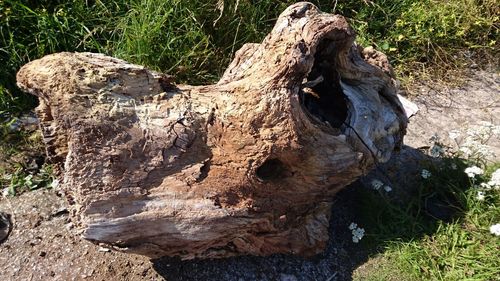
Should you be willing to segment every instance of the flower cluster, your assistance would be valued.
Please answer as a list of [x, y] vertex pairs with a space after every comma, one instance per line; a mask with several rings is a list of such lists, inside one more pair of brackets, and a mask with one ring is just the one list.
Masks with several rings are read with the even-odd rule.
[[496, 137], [500, 136], [500, 126], [494, 125], [489, 122], [483, 122], [478, 126], [474, 126], [470, 128], [462, 139], [463, 141], [457, 141], [460, 134], [457, 130], [449, 133], [449, 137], [456, 142], [459, 146], [459, 150], [467, 157], [474, 156], [484, 158], [491, 158], [495, 156], [493, 152], [489, 148], [486, 144], [492, 137]]
[[491, 233], [497, 236], [500, 236], [500, 224], [496, 224], [491, 226], [490, 227], [490, 233]]
[[476, 166], [474, 166], [466, 168], [464, 172], [466, 173], [468, 177], [473, 178], [477, 175], [480, 175], [484, 173], [484, 171], [480, 168]]
[[379, 190], [384, 184], [379, 180], [376, 179], [372, 180], [371, 184], [372, 186], [375, 190]]
[[444, 155], [445, 154], [445, 150], [441, 142], [440, 141], [440, 137], [436, 134], [435, 134], [430, 138], [430, 142], [433, 143], [433, 144], [429, 150], [429, 152], [430, 156], [435, 157], [440, 157]]
[[392, 187], [388, 186], [390, 185], [385, 185], [384, 187], [384, 183], [381, 181], [377, 179], [373, 179], [375, 180], [372, 180], [371, 184], [374, 190], [379, 190], [382, 186], [386, 192], [390, 192], [392, 191]]
[[481, 122], [480, 122], [478, 126], [475, 126], [471, 128], [471, 129], [467, 131], [467, 136], [472, 139], [478, 141], [483, 142], [495, 135], [499, 135], [500, 133], [500, 126], [492, 124], [491, 122], [483, 121]]
[[492, 173], [490, 181], [489, 181], [486, 183], [481, 183], [481, 187], [485, 188], [486, 189], [500, 189], [500, 169], [497, 169], [496, 171]]
[[[479, 186], [475, 185], [473, 186], [477, 188], [481, 188], [484, 190], [477, 191], [476, 199], [480, 201], [484, 201], [486, 195], [486, 191], [488, 190], [495, 189], [500, 189], [500, 169], [498, 169], [494, 172], [493, 172], [491, 177], [489, 181], [481, 183]], [[476, 175], [480, 175], [484, 173], [484, 171], [480, 168], [476, 166], [465, 168], [465, 172], [470, 178], [474, 179]]]
[[349, 226], [349, 228], [351, 231], [353, 236], [352, 237], [352, 241], [355, 243], [357, 243], [364, 237], [365, 231], [363, 228], [358, 227], [356, 223], [352, 222]]
[[439, 144], [435, 144], [431, 147], [430, 151], [430, 155], [433, 157], [437, 157], [442, 156], [445, 152], [444, 148], [440, 145]]
[[422, 169], [421, 174], [422, 178], [427, 179], [432, 176], [431, 172], [425, 169]]

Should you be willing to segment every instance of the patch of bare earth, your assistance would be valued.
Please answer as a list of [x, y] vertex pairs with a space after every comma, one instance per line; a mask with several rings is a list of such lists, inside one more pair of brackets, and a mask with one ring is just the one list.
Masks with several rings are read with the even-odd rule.
[[[420, 110], [417, 115], [411, 118], [405, 141], [406, 145], [417, 148], [425, 148], [429, 146], [430, 139], [434, 137], [440, 142], [456, 151], [461, 147], [467, 146], [467, 141], [479, 137], [477, 134], [483, 133], [487, 135], [483, 141], [484, 149], [490, 152], [487, 160], [498, 161], [500, 156], [500, 136], [498, 130], [500, 123], [500, 78], [499, 73], [484, 71], [471, 72], [469, 77], [462, 86], [452, 88], [437, 84], [431, 81], [417, 85], [416, 97], [411, 100], [418, 105]], [[450, 138], [450, 131], [453, 135]]]
[[14, 198], [0, 199], [0, 211], [10, 214], [13, 227], [9, 236], [0, 246], [0, 280], [157, 280], [161, 278], [151, 267], [150, 261], [146, 258], [139, 256], [123, 254], [103, 248], [81, 239], [73, 232], [72, 225], [68, 217], [66, 199], [57, 196], [55, 191], [49, 190], [39, 190], [31, 192], [27, 192]]

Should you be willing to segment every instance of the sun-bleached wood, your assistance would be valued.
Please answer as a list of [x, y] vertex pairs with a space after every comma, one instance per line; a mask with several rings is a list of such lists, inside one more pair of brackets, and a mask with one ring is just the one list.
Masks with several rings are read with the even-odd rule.
[[262, 255], [285, 253], [312, 255], [320, 252], [327, 242], [331, 200], [334, 194], [381, 162], [387, 161], [393, 150], [401, 145], [408, 121], [398, 99], [391, 69], [386, 57], [372, 48], [362, 49], [354, 43], [355, 33], [342, 16], [321, 13], [313, 4], [303, 2], [292, 5], [281, 14], [273, 30], [260, 44], [247, 44], [242, 47], [218, 83], [205, 86], [177, 85], [166, 75], [104, 55], [89, 53], [60, 53], [46, 56], [22, 67], [17, 76], [19, 87], [39, 97], [40, 105], [37, 109], [49, 160], [59, 167], [63, 188], [72, 204], [72, 215], [84, 238], [97, 242], [112, 245], [115, 249], [155, 257], [167, 255], [186, 259], [222, 257], [245, 254]]

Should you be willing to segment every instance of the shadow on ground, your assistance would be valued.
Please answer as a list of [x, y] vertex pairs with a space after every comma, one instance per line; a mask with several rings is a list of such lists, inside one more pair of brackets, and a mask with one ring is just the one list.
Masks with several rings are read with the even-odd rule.
[[286, 281], [305, 280], [321, 280], [325, 281], [344, 280], [352, 280], [353, 271], [368, 260], [372, 256], [378, 253], [381, 248], [377, 243], [383, 241], [416, 239], [425, 234], [432, 234], [436, 229], [439, 220], [449, 220], [459, 214], [450, 207], [450, 202], [444, 202], [441, 197], [435, 197], [436, 192], [423, 203], [424, 209], [428, 216], [426, 228], [415, 234], [405, 234], [398, 238], [398, 233], [388, 231], [387, 235], [378, 233], [378, 241], [372, 241], [368, 238], [358, 244], [352, 242], [352, 235], [349, 226], [352, 221], [365, 228], [370, 237], [370, 225], [385, 222], [368, 221], [379, 211], [380, 205], [377, 201], [387, 198], [371, 188], [371, 181], [376, 178], [392, 186], [393, 190], [390, 194], [392, 200], [401, 204], [407, 204], [408, 200], [413, 200], [420, 186], [422, 165], [426, 163], [436, 162], [436, 158], [432, 158], [417, 149], [406, 146], [387, 163], [382, 165], [365, 177], [346, 188], [335, 197], [330, 224], [330, 240], [324, 253], [311, 258], [306, 258], [284, 255], [275, 255], [267, 257], [253, 257], [249, 256], [210, 260], [200, 260], [182, 261], [178, 259], [165, 257], [153, 261], [153, 268], [168, 281], [181, 280], [278, 280]]

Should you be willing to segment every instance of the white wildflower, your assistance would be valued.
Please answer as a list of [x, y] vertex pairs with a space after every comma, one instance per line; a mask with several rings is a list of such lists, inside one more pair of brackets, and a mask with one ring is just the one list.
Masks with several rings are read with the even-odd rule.
[[490, 184], [489, 186], [489, 183], [482, 183], [481, 182], [480, 187], [486, 189], [491, 189], [492, 188]]
[[485, 197], [485, 193], [482, 191], [478, 191], [476, 197], [477, 200], [480, 201], [484, 201]]
[[496, 224], [491, 226], [490, 227], [490, 233], [491, 233], [497, 236], [500, 236], [500, 224]]
[[3, 197], [7, 197], [9, 194], [9, 189], [8, 188], [4, 188], [2, 191], [2, 195]]
[[480, 144], [482, 145], [477, 146], [476, 153], [485, 157], [494, 157], [494, 155], [495, 155], [493, 151], [491, 151], [489, 146], [485, 144]]
[[494, 134], [496, 130], [496, 126], [489, 122], [481, 122], [480, 126], [475, 126], [467, 131], [467, 135], [473, 139], [478, 141], [483, 142], [489, 139]]
[[481, 122], [481, 124], [472, 127], [467, 130], [465, 138], [464, 143], [460, 144], [459, 150], [463, 153], [465, 157], [491, 158], [495, 158], [497, 156], [495, 154], [487, 144], [490, 139], [500, 136], [500, 126], [494, 125], [489, 122]]
[[490, 181], [489, 183], [488, 181], [488, 184], [491, 190], [492, 189], [498, 190], [500, 189], [500, 185], [498, 183], [494, 184], [496, 183]]
[[352, 241], [355, 243], [357, 243], [364, 237], [365, 231], [363, 228], [358, 227], [356, 223], [351, 223], [349, 227], [349, 228], [351, 231], [353, 236], [352, 237]]
[[456, 138], [460, 137], [460, 131], [458, 130], [451, 130], [448, 134], [449, 138], [453, 140], [458, 139]]
[[421, 174], [422, 178], [427, 179], [432, 176], [431, 172], [425, 169], [422, 169]]
[[456, 163], [452, 163], [451, 165], [451, 169], [456, 170], [457, 170], [458, 167], [457, 167]]
[[386, 185], [385, 187], [384, 185], [384, 190], [387, 192], [391, 192], [392, 190], [392, 188], [390, 186]]
[[443, 147], [439, 146], [441, 145], [434, 144], [430, 150], [430, 155], [433, 157], [437, 157], [441, 156], [445, 152], [443, 148]]
[[372, 186], [375, 190], [379, 190], [384, 184], [379, 180], [376, 179], [372, 180], [371, 184]]
[[490, 181], [487, 184], [492, 188], [496, 189], [500, 189], [500, 169], [497, 169], [496, 171], [492, 173]]
[[459, 150], [467, 157], [475, 156], [480, 157], [492, 157], [495, 155], [493, 151], [490, 151], [490, 149], [487, 145], [473, 139], [469, 138], [460, 146]]
[[494, 126], [492, 130], [493, 135], [498, 136], [500, 135], [500, 126], [498, 125], [496, 126]]
[[480, 175], [484, 173], [484, 171], [480, 168], [476, 166], [471, 166], [473, 167], [469, 167], [464, 170], [468, 177], [473, 178], [477, 175]]
[[461, 146], [459, 150], [466, 156], [468, 157], [472, 155], [473, 154], [473, 150], [468, 146], [466, 145], [462, 145], [464, 146]]

